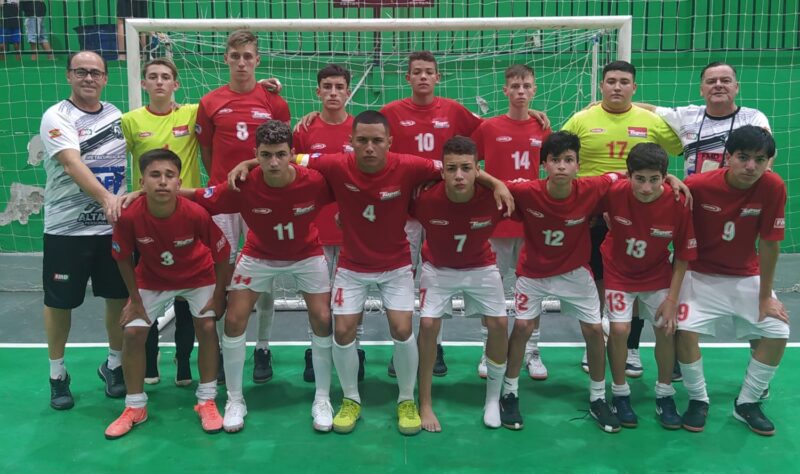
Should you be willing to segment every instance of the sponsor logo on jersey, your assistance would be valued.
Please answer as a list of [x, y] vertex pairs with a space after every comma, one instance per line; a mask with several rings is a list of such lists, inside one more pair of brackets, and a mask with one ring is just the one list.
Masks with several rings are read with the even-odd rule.
[[224, 248], [227, 241], [226, 237], [223, 234], [220, 239], [217, 241], [216, 246], [216, 251], [219, 252]]
[[382, 190], [378, 193], [380, 200], [384, 201], [394, 199], [400, 197], [402, 193], [399, 187], [394, 187], [390, 188], [386, 188]]
[[541, 148], [542, 144], [542, 142], [540, 139], [532, 137], [529, 138], [531, 148], [532, 147], [537, 147]]
[[360, 190], [359, 188], [354, 185], [350, 183], [344, 183], [345, 188], [353, 192], [359, 192]]
[[173, 136], [176, 137], [180, 137], [187, 136], [190, 134], [188, 125], [183, 125], [181, 126], [173, 127], [172, 132]]
[[315, 208], [315, 202], [307, 202], [305, 203], [297, 204], [293, 206], [293, 212], [295, 216], [300, 216], [312, 212]]
[[564, 224], [564, 225], [568, 227], [580, 225], [586, 221], [586, 216], [581, 217], [569, 219], [565, 219]]
[[416, 122], [413, 120], [403, 120], [399, 122], [401, 126], [407, 127], [414, 126]]
[[438, 219], [432, 219], [428, 221], [430, 224], [440, 226], [446, 226], [450, 223], [446, 220]]
[[492, 221], [491, 217], [482, 217], [476, 218], [470, 220], [469, 225], [470, 223], [470, 229], [473, 230], [484, 228], [488, 227], [492, 225]]
[[60, 130], [61, 129], [52, 129], [48, 131], [48, 133], [50, 138], [53, 139], [60, 137], [62, 134]]
[[137, 242], [138, 242], [145, 245], [154, 242], [154, 239], [148, 236], [143, 237], [137, 238], [136, 237]]
[[693, 249], [697, 248], [697, 242], [696, 238], [692, 238], [687, 241], [687, 249]]
[[745, 207], [741, 208], [740, 217], [747, 217], [760, 216], [762, 209], [760, 204], [750, 204]]
[[721, 212], [722, 209], [718, 206], [709, 204], [701, 203], [701, 208], [702, 208], [707, 211], [716, 213]]
[[343, 147], [343, 151], [347, 153], [351, 152], [355, 151], [354, 150], [351, 145], [347, 144], [346, 143]]
[[496, 138], [496, 141], [499, 142], [503, 143], [506, 142], [510, 142], [512, 139], [512, 137], [508, 136], [500, 136]]
[[113, 127], [113, 135], [118, 139], [124, 139], [124, 135], [122, 131], [121, 124], [121, 122], [116, 122]]
[[195, 127], [195, 133], [198, 135], [202, 134], [202, 127], [200, 124], [196, 124]]
[[697, 140], [698, 136], [696, 133], [690, 131], [686, 131], [682, 136], [687, 140]]
[[93, 135], [93, 130], [89, 129], [80, 129], [79, 128], [78, 133], [79, 138], [81, 138]]
[[272, 117], [271, 113], [264, 111], [256, 110], [252, 110], [251, 112], [253, 120], [254, 119], [268, 120], [272, 119]]
[[624, 217], [618, 216], [614, 216], [614, 220], [621, 224], [626, 226], [630, 226], [632, 225], [632, 221]]
[[310, 147], [311, 150], [321, 150], [327, 147], [326, 146], [324, 143], [314, 143], [316, 144], [312, 144]]
[[432, 124], [435, 129], [443, 129], [451, 127], [448, 120], [443, 118], [444, 119], [434, 119], [432, 120]]
[[234, 111], [230, 108], [223, 108], [218, 111], [217, 114], [229, 114], [233, 112]]
[[252, 213], [264, 215], [269, 214], [273, 211], [269, 208], [252, 208], [251, 211]]
[[669, 238], [669, 239], [673, 238], [673, 228], [669, 227], [661, 228], [651, 227], [650, 232], [650, 236], [658, 238]]
[[146, 138], [151, 136], [154, 135], [150, 132], [144, 131], [146, 132], [142, 132], [138, 133], [138, 138]]
[[212, 197], [215, 191], [215, 186], [210, 186], [212, 187], [207, 187], [204, 191], [203, 197], [205, 198], [209, 198]]
[[535, 210], [528, 208], [527, 207], [526, 212], [527, 212], [535, 217], [540, 218], [544, 218], [545, 216], [544, 214], [536, 210]]
[[116, 241], [112, 241], [112, 250], [117, 253], [121, 253], [121, 248], [120, 244]]
[[645, 127], [628, 127], [627, 131], [629, 137], [638, 138], [647, 138], [648, 134], [648, 129]]
[[175, 247], [179, 247], [178, 248], [187, 246], [193, 243], [194, 241], [194, 237], [188, 237], [190, 238], [180, 239], [176, 240], [173, 242]]
[[65, 282], [69, 281], [71, 275], [67, 274], [63, 274], [55, 273], [53, 275], [53, 280], [57, 282]]
[[593, 128], [589, 130], [591, 131], [589, 132], [594, 133], [604, 133], [605, 131], [605, 129], [601, 128]]
[[775, 219], [774, 228], [779, 229], [784, 229], [785, 227], [785, 218], [777, 218]]

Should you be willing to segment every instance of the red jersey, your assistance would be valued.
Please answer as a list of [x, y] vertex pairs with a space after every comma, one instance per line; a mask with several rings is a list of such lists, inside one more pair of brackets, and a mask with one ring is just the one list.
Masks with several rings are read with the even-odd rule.
[[545, 179], [522, 183], [507, 183], [516, 203], [515, 215], [522, 220], [525, 240], [517, 268], [517, 275], [533, 278], [544, 278], [563, 274], [581, 267], [587, 267], [591, 252], [589, 226], [596, 207], [611, 185], [619, 177], [613, 173], [595, 177], [580, 178], [573, 181], [571, 195], [562, 201], [552, 198], [547, 191]]
[[[293, 136], [293, 148], [296, 153], [344, 153], [353, 151], [350, 140], [354, 116], [348, 115], [346, 120], [340, 124], [328, 124], [319, 117], [306, 130], [301, 127]], [[338, 211], [338, 205], [334, 202], [323, 207], [315, 221], [318, 230], [321, 245], [342, 245], [342, 231], [335, 222], [335, 216]]]
[[674, 198], [673, 189], [667, 183], [660, 198], [650, 203], [642, 203], [635, 198], [630, 180], [620, 180], [612, 185], [602, 203], [603, 210], [609, 213], [609, 232], [600, 248], [603, 259], [605, 288], [628, 292], [652, 291], [669, 288], [672, 276], [672, 266], [669, 260], [669, 244], [674, 243], [675, 259], [691, 261], [697, 258], [697, 244], [694, 234], [691, 210], [685, 206], [685, 196], [677, 203]]
[[198, 288], [215, 284], [214, 262], [228, 261], [230, 246], [221, 231], [202, 207], [178, 195], [175, 211], [169, 217], [163, 218], [154, 217], [148, 210], [146, 196], [140, 196], [123, 212], [113, 230], [112, 255], [115, 260], [129, 259], [135, 249], [141, 257], [135, 269], [137, 286], [141, 289], [162, 291]]
[[758, 238], [773, 241], [780, 241], [784, 239], [785, 221], [784, 212], [787, 196], [785, 183], [777, 173], [767, 171], [750, 189], [742, 190], [731, 187], [725, 180], [726, 168], [689, 176], [685, 181], [693, 196], [693, 214], [698, 246], [698, 259], [690, 264], [690, 270], [712, 274], [747, 276], [760, 275], [760, 270], [755, 245]]
[[230, 190], [227, 184], [196, 190], [195, 200], [213, 214], [240, 213], [249, 228], [242, 253], [255, 258], [286, 261], [298, 261], [322, 254], [317, 230], [313, 223], [321, 208], [333, 200], [326, 182], [318, 172], [291, 164], [296, 171], [295, 180], [284, 187], [272, 188], [266, 184], [260, 167], [252, 169], [246, 181], [239, 183], [240, 192]]
[[290, 120], [289, 108], [285, 100], [278, 95], [267, 91], [259, 85], [248, 93], [236, 93], [227, 84], [207, 94], [201, 99], [197, 114], [196, 133], [200, 145], [204, 147], [212, 147], [211, 167], [209, 185], [215, 185], [226, 181], [228, 172], [241, 162], [255, 157], [255, 132], [258, 126], [271, 119], [281, 120], [288, 124]]
[[441, 160], [444, 143], [450, 138], [457, 135], [469, 137], [483, 120], [454, 100], [436, 96], [431, 104], [424, 106], [414, 104], [410, 98], [394, 101], [384, 106], [380, 111], [387, 118], [390, 125], [392, 140], [391, 151], [398, 153], [407, 153], [435, 160]]
[[[531, 117], [521, 121], [512, 119], [505, 114], [485, 120], [473, 133], [472, 137], [477, 147], [479, 159], [484, 160], [485, 171], [497, 178], [503, 180], [513, 180], [519, 178], [534, 180], [539, 179], [540, 152], [543, 141], [550, 135], [551, 131], [543, 129], [537, 120]], [[507, 219], [498, 224], [492, 237], [503, 238], [516, 238], [524, 236], [521, 223]]]
[[485, 267], [495, 263], [495, 257], [487, 240], [502, 217], [502, 211], [498, 210], [492, 191], [478, 185], [472, 200], [462, 203], [454, 203], [447, 198], [445, 182], [440, 182], [427, 190], [423, 191], [416, 199], [412, 201], [409, 214], [419, 220], [425, 230], [425, 241], [421, 250], [423, 259], [435, 266], [460, 269]]
[[441, 162], [428, 160], [415, 156], [388, 152], [386, 160], [386, 167], [377, 173], [369, 174], [358, 170], [354, 153], [327, 155], [298, 155], [298, 161], [321, 172], [326, 178], [339, 206], [344, 238], [339, 259], [339, 267], [363, 273], [388, 271], [411, 264], [409, 246], [404, 229], [411, 197], [416, 187], [424, 182], [441, 178]]

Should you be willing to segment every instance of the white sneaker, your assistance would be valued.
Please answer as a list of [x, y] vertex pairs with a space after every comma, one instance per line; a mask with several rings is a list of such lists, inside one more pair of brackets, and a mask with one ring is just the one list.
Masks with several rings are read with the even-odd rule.
[[487, 355], [483, 352], [480, 359], [477, 369], [479, 377], [485, 380], [488, 376], [487, 361]]
[[585, 348], [582, 358], [581, 363], [581, 367], [584, 372], [588, 374], [589, 373], [589, 369], [588, 358], [586, 349]]
[[500, 405], [499, 401], [494, 401], [492, 402], [487, 402], [484, 407], [484, 413], [483, 420], [486, 427], [494, 429], [502, 427], [502, 423], [500, 413]]
[[237, 432], [243, 429], [244, 425], [244, 418], [247, 414], [247, 409], [244, 400], [234, 400], [228, 399], [225, 408], [223, 423], [223, 428], [225, 431], [230, 433]]
[[635, 378], [641, 377], [643, 370], [639, 350], [637, 349], [628, 349], [626, 362], [625, 371], [626, 376], [630, 377]]
[[530, 357], [526, 357], [526, 364], [530, 377], [535, 380], [544, 380], [548, 378], [548, 372], [546, 367], [543, 363], [540, 355], [540, 351], [538, 349], [530, 353]]
[[323, 432], [328, 432], [332, 430], [333, 424], [333, 409], [329, 399], [318, 399], [313, 402], [311, 413], [313, 420], [313, 428], [318, 431]]

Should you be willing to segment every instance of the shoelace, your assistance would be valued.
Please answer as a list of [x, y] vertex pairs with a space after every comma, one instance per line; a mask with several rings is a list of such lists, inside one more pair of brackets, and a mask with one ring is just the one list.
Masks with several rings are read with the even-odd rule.
[[400, 415], [409, 418], [413, 418], [417, 416], [417, 411], [415, 405], [411, 403], [406, 403], [399, 406]]

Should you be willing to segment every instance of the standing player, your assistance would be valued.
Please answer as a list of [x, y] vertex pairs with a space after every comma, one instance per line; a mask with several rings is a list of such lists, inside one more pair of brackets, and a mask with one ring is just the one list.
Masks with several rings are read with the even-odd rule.
[[212, 213], [239, 212], [250, 229], [231, 281], [224, 335], [222, 339], [228, 398], [225, 410], [224, 429], [229, 432], [242, 430], [247, 411], [242, 391], [242, 374], [245, 356], [245, 332], [250, 314], [260, 294], [272, 292], [274, 278], [283, 274], [292, 276], [308, 307], [309, 321], [313, 331], [311, 346], [315, 375], [316, 391], [312, 409], [313, 425], [316, 430], [326, 432], [331, 430], [333, 423], [333, 411], [329, 398], [331, 374], [331, 349], [330, 278], [314, 222], [320, 209], [332, 199], [326, 181], [318, 172], [291, 164], [291, 133], [287, 124], [273, 119], [259, 126], [255, 138], [257, 167], [240, 186], [240, 194], [228, 188], [227, 183], [205, 189], [196, 190], [196, 200]]
[[[633, 147], [627, 158], [628, 179], [613, 183], [603, 202], [602, 209], [607, 212], [609, 232], [601, 246], [605, 275], [605, 316], [610, 322], [610, 333], [608, 339], [608, 356], [613, 378], [612, 389], [612, 408], [623, 427], [637, 427], [638, 419], [630, 403], [630, 388], [626, 380], [625, 371], [627, 342], [634, 305], [638, 298], [639, 315], [650, 320], [653, 325], [656, 338], [655, 354], [658, 367], [658, 379], [655, 387], [657, 412], [661, 425], [668, 429], [680, 429], [681, 423], [673, 398], [675, 391], [671, 384], [675, 353], [673, 336], [677, 322], [676, 314], [679, 292], [689, 261], [695, 259], [697, 253], [691, 211], [685, 204], [685, 198], [675, 202], [671, 187], [664, 181], [667, 175], [668, 155], [657, 144], [642, 143]], [[674, 261], [670, 264], [670, 243], [675, 247]]]
[[[239, 30], [231, 33], [228, 38], [224, 58], [230, 70], [230, 83], [205, 95], [201, 100], [197, 118], [197, 135], [200, 143], [203, 163], [210, 176], [209, 186], [225, 183], [228, 172], [237, 164], [251, 157], [255, 148], [255, 130], [260, 124], [272, 119], [280, 120], [288, 124], [290, 117], [288, 105], [280, 96], [257, 86], [254, 69], [260, 64], [257, 37], [249, 31]], [[257, 305], [259, 319], [258, 340], [254, 353], [253, 381], [257, 383], [265, 383], [271, 379], [273, 372], [268, 340], [274, 315], [273, 301], [270, 293], [264, 293]], [[244, 222], [239, 214], [214, 215], [214, 220], [225, 234], [233, 250], [238, 248], [240, 238], [244, 232]], [[237, 252], [232, 250], [229, 271], [232, 273]]]
[[420, 284], [419, 371], [419, 385], [420, 414], [423, 429], [433, 432], [441, 432], [441, 425], [433, 410], [431, 388], [434, 362], [436, 358], [436, 339], [443, 315], [452, 312], [451, 297], [464, 292], [465, 315], [485, 315], [488, 332], [488, 371], [483, 421], [489, 428], [499, 428], [501, 424], [499, 398], [506, 366], [507, 344], [507, 320], [503, 286], [488, 239], [502, 216], [490, 191], [474, 184], [479, 172], [476, 145], [468, 138], [457, 136], [444, 143], [442, 181], [424, 192], [411, 203], [410, 213], [423, 225], [426, 235], [422, 250], [423, 263]]
[[[124, 329], [123, 360], [125, 381], [128, 389], [123, 414], [105, 429], [106, 439], [116, 439], [125, 435], [136, 425], [147, 420], [147, 396], [143, 389], [146, 366], [145, 345], [154, 316], [162, 313], [165, 305], [180, 295], [190, 307], [199, 340], [198, 363], [201, 378], [196, 393], [198, 402], [194, 409], [200, 417], [202, 428], [208, 433], [216, 433], [222, 430], [222, 419], [216, 406], [216, 379], [219, 347], [214, 318], [224, 312], [226, 283], [224, 269], [230, 247], [223, 234], [199, 205], [179, 196], [181, 161], [176, 153], [165, 149], [155, 149], [145, 153], [138, 159], [141, 173], [140, 184], [145, 196], [133, 202], [121, 216], [114, 230], [112, 246], [114, 256], [131, 298], [121, 314], [119, 323]], [[132, 255], [136, 250], [141, 258], [134, 269]]]
[[689, 395], [689, 406], [683, 417], [683, 428], [696, 432], [704, 429], [709, 403], [698, 340], [701, 334], [714, 335], [716, 320], [733, 316], [738, 336], [759, 340], [750, 360], [740, 393], [734, 403], [733, 416], [758, 434], [769, 436], [774, 434], [776, 428], [761, 410], [760, 397], [769, 384], [782, 358], [789, 334], [789, 314], [773, 292], [774, 275], [780, 248], [779, 242], [784, 238], [786, 187], [779, 175], [768, 171], [769, 160], [775, 155], [775, 141], [768, 132], [757, 126], [746, 125], [731, 132], [726, 143], [726, 160], [729, 167], [691, 176], [686, 181], [694, 197], [693, 212], [698, 245], [698, 259], [691, 263], [682, 286], [678, 314], [677, 353], [683, 375], [683, 384]]
[[72, 310], [83, 304], [87, 281], [91, 276], [94, 295], [105, 299], [105, 323], [109, 341], [109, 356], [97, 371], [105, 383], [105, 395], [118, 399], [126, 394], [121, 365], [122, 332], [117, 321], [129, 295], [111, 256], [111, 223], [116, 220], [119, 210], [118, 196], [125, 192], [125, 144], [120, 127], [120, 111], [110, 103], [99, 101], [107, 80], [105, 60], [94, 52], [83, 51], [69, 56], [67, 63], [67, 78], [71, 86], [71, 96], [49, 108], [42, 117], [40, 132], [47, 158], [43, 161], [47, 178], [45, 189], [43, 252], [44, 316], [50, 363], [51, 408], [61, 410], [73, 408], [75, 402], [69, 389], [70, 379], [64, 360], [64, 352], [70, 329]]
[[[521, 178], [532, 180], [538, 179], [541, 145], [550, 132], [529, 114], [530, 103], [536, 91], [535, 76], [532, 68], [519, 64], [506, 69], [503, 90], [509, 101], [508, 113], [484, 121], [472, 135], [477, 147], [479, 157], [484, 160], [486, 171], [499, 179], [510, 180]], [[514, 273], [523, 241], [522, 224], [516, 221], [504, 220], [498, 224], [490, 240], [505, 287], [513, 296]], [[524, 362], [532, 379], [543, 380], [549, 375], [542, 361], [538, 347], [539, 333], [539, 318], [534, 320], [533, 333], [526, 346]], [[486, 327], [482, 323], [481, 334], [485, 348], [478, 366], [478, 374], [484, 379], [487, 375], [486, 355], [485, 350], [488, 334]]]
[[[655, 114], [633, 104], [632, 98], [637, 88], [635, 80], [636, 71], [633, 65], [624, 61], [614, 61], [604, 66], [600, 87], [602, 98], [601, 104], [576, 113], [563, 125], [563, 130], [576, 134], [581, 139], [582, 161], [579, 176], [594, 176], [613, 171], [625, 170], [625, 163], [629, 150], [638, 143], [656, 143], [673, 155], [681, 154], [682, 147], [680, 141], [665, 122]], [[602, 218], [595, 218], [591, 231], [592, 249], [590, 263], [599, 294], [603, 294], [603, 266], [599, 248], [608, 230]], [[638, 349], [638, 339], [629, 341], [628, 360], [626, 364], [626, 375], [639, 378], [643, 371]], [[634, 317], [631, 334], [638, 334], [637, 327], [644, 325], [641, 319]], [[588, 371], [585, 354], [582, 363], [583, 370]]]

